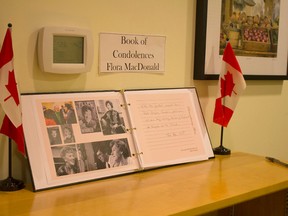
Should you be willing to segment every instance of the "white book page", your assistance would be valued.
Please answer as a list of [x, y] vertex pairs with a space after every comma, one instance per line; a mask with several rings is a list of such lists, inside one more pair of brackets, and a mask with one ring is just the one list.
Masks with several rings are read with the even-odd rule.
[[[82, 182], [132, 172], [139, 170], [139, 164], [137, 158], [133, 156], [135, 153], [133, 138], [126, 130], [113, 130], [110, 124], [104, 122], [105, 117], [108, 112], [108, 100], [113, 106], [113, 110], [118, 113], [121, 120], [121, 126], [125, 128], [130, 127], [126, 108], [121, 106], [124, 102], [121, 92], [80, 92], [78, 93], [33, 94], [21, 96], [24, 130], [28, 156], [35, 190], [40, 190], [48, 188]], [[61, 107], [69, 103], [73, 109], [70, 109], [70, 113], [74, 113], [73, 118], [64, 118], [57, 121], [54, 117], [57, 112], [55, 107]], [[73, 163], [68, 164], [73, 168], [73, 172], [64, 172], [68, 166], [65, 162], [66, 158], [61, 153], [65, 149], [71, 149]], [[93, 121], [88, 122], [83, 111], [88, 105]], [[58, 137], [57, 142], [50, 133], [55, 130]], [[125, 152], [125, 157], [120, 160], [120, 147], [122, 152]], [[69, 129], [71, 137], [67, 140], [67, 129]], [[111, 118], [117, 115], [109, 114]], [[119, 152], [114, 147], [117, 144]]]
[[[133, 130], [134, 139], [138, 149], [143, 168], [153, 167], [194, 161], [207, 160], [211, 155], [211, 151], [207, 151], [207, 136], [202, 134], [208, 134], [202, 132], [204, 123], [201, 111], [197, 106], [199, 106], [198, 98], [195, 99], [194, 93], [187, 89], [168, 89], [164, 90], [147, 90], [125, 91], [125, 99], [128, 106], [131, 124], [135, 130]], [[210, 142], [208, 138], [209, 145], [211, 149]]]

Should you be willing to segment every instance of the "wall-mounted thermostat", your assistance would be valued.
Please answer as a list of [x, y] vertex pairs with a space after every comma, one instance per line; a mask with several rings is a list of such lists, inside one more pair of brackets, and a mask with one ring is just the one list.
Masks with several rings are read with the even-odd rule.
[[41, 29], [38, 36], [38, 58], [40, 67], [42, 71], [53, 73], [68, 74], [81, 73], [90, 71], [92, 65], [94, 53], [94, 49], [92, 35], [91, 31], [87, 29], [78, 28], [72, 27], [55, 27], [49, 26]]

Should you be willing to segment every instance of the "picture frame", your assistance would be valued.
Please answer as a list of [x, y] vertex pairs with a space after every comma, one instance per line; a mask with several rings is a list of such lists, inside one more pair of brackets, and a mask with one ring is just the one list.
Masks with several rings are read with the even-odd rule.
[[[234, 10], [234, 0], [225, 1], [221, 0], [210, 1], [206, 0], [197, 0], [196, 10], [194, 62], [194, 80], [217, 80], [222, 69], [222, 57], [225, 46], [225, 41], [229, 40], [233, 48], [235, 54], [240, 66], [245, 79], [250, 80], [288, 80], [288, 30], [286, 26], [288, 19], [288, 15], [285, 10], [288, 6], [288, 0], [280, 0], [281, 7], [278, 8], [279, 15], [277, 19], [279, 23], [275, 23], [276, 18], [269, 20], [271, 24], [269, 27], [260, 24], [260, 22], [251, 26], [244, 22], [239, 25], [240, 21], [238, 22], [240, 15], [244, 14], [243, 8], [239, 11]], [[255, 39], [250, 39], [244, 38], [244, 31], [250, 29], [262, 29], [268, 37], [268, 41], [258, 42], [252, 41]], [[236, 28], [238, 31], [238, 37], [233, 38], [232, 30], [228, 35], [228, 28]], [[278, 37], [273, 41], [271, 34], [276, 32]], [[260, 1], [254, 0], [238, 1], [239, 2], [250, 2], [255, 3]], [[235, 27], [230, 20], [236, 21]], [[246, 19], [252, 19], [246, 13]], [[263, 16], [258, 16], [258, 18], [263, 19]], [[225, 23], [227, 28], [223, 28]], [[236, 14], [236, 18], [232, 16]]]

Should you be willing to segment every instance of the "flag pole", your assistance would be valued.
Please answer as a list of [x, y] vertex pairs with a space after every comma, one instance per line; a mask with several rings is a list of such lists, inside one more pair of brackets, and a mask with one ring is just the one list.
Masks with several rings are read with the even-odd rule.
[[[245, 80], [238, 62], [232, 47], [229, 41], [228, 37], [226, 41], [226, 46], [224, 50], [222, 59], [224, 64], [223, 65], [222, 73], [219, 74], [219, 83], [220, 97], [216, 98], [215, 107], [213, 119], [214, 122], [219, 124], [222, 126], [221, 129], [220, 146], [213, 149], [214, 154], [225, 155], [230, 155], [231, 151], [223, 146], [223, 141], [224, 125], [226, 128], [232, 116], [238, 100], [241, 93], [245, 90], [246, 86]], [[225, 100], [229, 98], [229, 105], [226, 107]]]
[[0, 181], [0, 191], [15, 191], [23, 189], [25, 186], [23, 181], [15, 179], [12, 176], [12, 142], [11, 138], [9, 138], [8, 149], [8, 177], [5, 179]]
[[[15, 126], [10, 122], [9, 115], [8, 118], [8, 123], [6, 122], [4, 126], [4, 122], [6, 118], [7, 120], [6, 115], [5, 115], [1, 129], [0, 128], [1, 133], [9, 137], [8, 142], [8, 176], [5, 180], [0, 180], [0, 191], [14, 191], [22, 189], [25, 187], [23, 181], [15, 179], [12, 176], [12, 141], [11, 134], [13, 135], [17, 135], [18, 131], [14, 129]], [[13, 61], [13, 51], [12, 46], [11, 35], [7, 34], [8, 32], [8, 28], [11, 32], [12, 24], [8, 22], [8, 27], [4, 40], [1, 50], [0, 55], [1, 53], [1, 74], [11, 72], [6, 70], [2, 68], [3, 60], [6, 64]], [[17, 94], [18, 93], [17, 88], [15, 85], [16, 89]], [[2, 107], [3, 105], [2, 100], [1, 103]], [[18, 146], [18, 142], [17, 142], [13, 139], [17, 144]], [[14, 75], [14, 70], [12, 70], [12, 71]], [[16, 102], [14, 97], [13, 97], [15, 102]], [[13, 67], [13, 62], [12, 65]]]
[[225, 127], [221, 126], [221, 131], [220, 142], [220, 146], [217, 147], [213, 149], [214, 154], [219, 155], [230, 155], [231, 153], [230, 149], [224, 147], [223, 144], [223, 140], [224, 128]]
[[[219, 155], [230, 155], [231, 153], [231, 151], [223, 146], [223, 140], [224, 132], [224, 128], [222, 124], [221, 129], [220, 142], [220, 146], [217, 147], [213, 149], [214, 154]], [[226, 47], [228, 42], [229, 42], [229, 38], [227, 38], [226, 41]], [[226, 86], [225, 84], [224, 89]], [[225, 98], [224, 99], [225, 101]]]

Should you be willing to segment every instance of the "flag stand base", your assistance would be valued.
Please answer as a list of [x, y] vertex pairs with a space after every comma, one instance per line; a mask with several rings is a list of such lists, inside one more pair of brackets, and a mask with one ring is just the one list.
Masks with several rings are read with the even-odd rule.
[[230, 149], [224, 147], [223, 144], [223, 140], [224, 128], [222, 125], [221, 129], [221, 133], [220, 146], [219, 146], [215, 148], [213, 148], [213, 150], [214, 154], [219, 155], [230, 155], [231, 153]]
[[224, 147], [221, 145], [220, 146], [213, 149], [214, 154], [219, 155], [230, 155], [231, 153], [230, 149], [228, 149]]
[[13, 177], [9, 177], [4, 180], [1, 180], [0, 183], [0, 191], [15, 191], [23, 189], [25, 186], [23, 181], [15, 179]]

